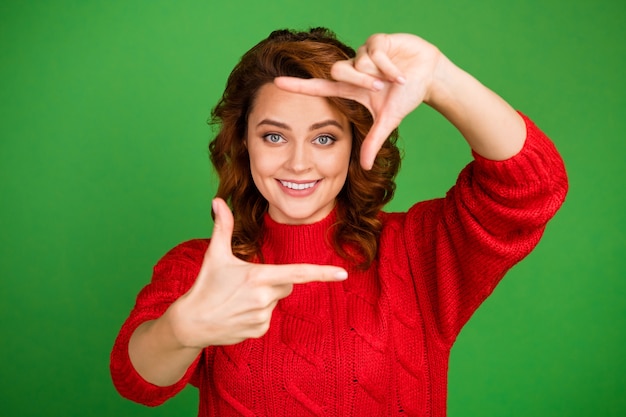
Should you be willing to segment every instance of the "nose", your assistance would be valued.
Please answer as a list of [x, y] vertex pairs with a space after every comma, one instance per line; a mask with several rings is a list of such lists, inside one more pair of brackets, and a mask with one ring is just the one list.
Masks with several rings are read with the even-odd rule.
[[298, 142], [299, 143], [294, 143], [290, 148], [288, 157], [285, 163], [286, 168], [291, 171], [295, 173], [299, 173], [308, 171], [312, 167], [311, 150], [307, 148], [306, 141]]

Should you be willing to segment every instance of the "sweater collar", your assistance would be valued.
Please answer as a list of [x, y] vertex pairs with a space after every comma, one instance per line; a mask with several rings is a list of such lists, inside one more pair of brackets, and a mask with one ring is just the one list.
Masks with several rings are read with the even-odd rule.
[[315, 223], [298, 225], [283, 224], [275, 221], [266, 213], [264, 217], [264, 229], [262, 249], [266, 263], [294, 263], [298, 262], [317, 263], [325, 261], [333, 253], [330, 230], [337, 218], [336, 207], [325, 218]]

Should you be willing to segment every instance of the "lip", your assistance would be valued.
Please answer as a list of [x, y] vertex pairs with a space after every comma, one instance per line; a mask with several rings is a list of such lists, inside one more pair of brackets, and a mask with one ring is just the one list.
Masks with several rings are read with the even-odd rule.
[[[282, 191], [286, 194], [290, 196], [297, 197], [306, 197], [314, 193], [321, 181], [320, 179], [316, 180], [297, 180], [283, 180], [277, 179], [276, 181]], [[302, 187], [306, 185], [311, 185], [307, 187], [300, 189], [296, 187]]]

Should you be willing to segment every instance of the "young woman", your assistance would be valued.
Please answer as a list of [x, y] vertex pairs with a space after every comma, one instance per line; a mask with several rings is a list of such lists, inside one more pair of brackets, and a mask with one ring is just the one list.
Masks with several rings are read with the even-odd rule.
[[[213, 206], [215, 225], [211, 240], [192, 240], [175, 247], [157, 263], [151, 283], [140, 292], [135, 306], [120, 332], [111, 355], [111, 374], [120, 394], [147, 405], [158, 405], [191, 383], [199, 388], [199, 416], [333, 416], [446, 415], [447, 368], [450, 349], [462, 327], [507, 271], [535, 247], [546, 225], [565, 199], [567, 180], [562, 160], [550, 140], [528, 119], [447, 59], [437, 48], [412, 34], [373, 35], [356, 52], [338, 41], [330, 31], [318, 28], [306, 32], [276, 31], [245, 54], [230, 76], [224, 94], [212, 113], [221, 130], [210, 144], [211, 158], [221, 181]], [[474, 159], [460, 174], [456, 183], [444, 198], [414, 204], [407, 213], [386, 213], [380, 210], [393, 196], [400, 157], [395, 143], [400, 120], [423, 102], [440, 112], [460, 131], [473, 151]]]

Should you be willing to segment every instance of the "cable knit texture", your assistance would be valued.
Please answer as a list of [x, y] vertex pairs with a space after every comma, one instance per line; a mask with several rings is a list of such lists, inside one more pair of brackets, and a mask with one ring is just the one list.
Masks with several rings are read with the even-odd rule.
[[527, 139], [521, 153], [505, 161], [491, 161], [477, 155], [461, 173], [456, 184], [444, 198], [417, 203], [406, 213], [380, 213], [383, 225], [378, 258], [368, 270], [358, 270], [333, 252], [326, 233], [335, 220], [335, 212], [316, 224], [295, 226], [278, 224], [266, 215], [262, 251], [267, 264], [306, 263], [338, 265], [347, 268], [350, 277], [344, 282], [296, 285], [292, 294], [277, 304], [268, 333], [260, 339], [250, 339], [234, 346], [207, 347], [177, 384], [159, 388], [143, 380], [132, 366], [128, 354], [128, 338], [140, 323], [160, 317], [170, 304], [190, 288], [197, 275], [209, 240], [192, 240], [175, 247], [155, 265], [152, 282], [139, 293], [135, 307], [121, 329], [111, 355], [111, 375], [121, 395], [152, 407], [163, 402], [191, 383], [199, 388], [199, 416], [446, 416], [447, 371], [450, 348], [465, 323], [511, 267], [527, 255], [537, 245], [546, 224], [562, 204], [568, 187], [563, 163], [553, 144], [526, 117]]

